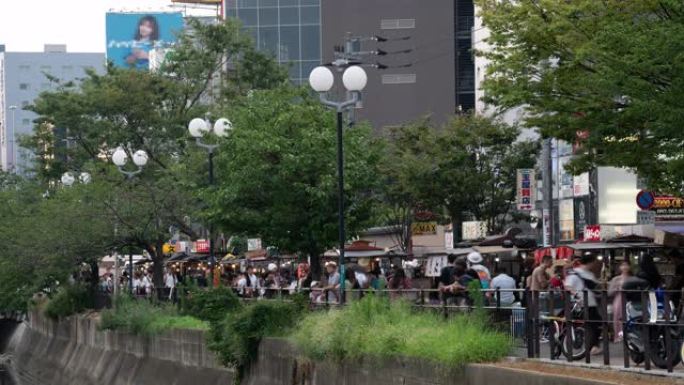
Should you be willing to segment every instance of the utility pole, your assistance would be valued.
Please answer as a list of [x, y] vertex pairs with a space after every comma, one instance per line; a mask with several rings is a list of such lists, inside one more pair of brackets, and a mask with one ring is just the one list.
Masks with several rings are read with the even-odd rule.
[[552, 145], [552, 138], [547, 138], [543, 140], [542, 155], [542, 162], [541, 166], [542, 170], [543, 192], [543, 208], [542, 212], [543, 224], [542, 228], [543, 234], [543, 243], [545, 247], [554, 246], [555, 242], [553, 198]]

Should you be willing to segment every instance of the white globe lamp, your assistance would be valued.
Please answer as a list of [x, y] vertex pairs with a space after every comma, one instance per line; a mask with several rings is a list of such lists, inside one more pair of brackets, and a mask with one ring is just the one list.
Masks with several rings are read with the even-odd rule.
[[112, 156], [112, 160], [115, 165], [119, 167], [122, 167], [126, 164], [128, 156], [126, 152], [123, 148], [119, 147], [115, 151]]
[[325, 92], [329, 91], [332, 87], [334, 83], [334, 77], [332, 71], [326, 67], [320, 66], [313, 69], [309, 77], [309, 83], [312, 88], [317, 92]]
[[142, 167], [146, 165], [148, 161], [148, 156], [146, 152], [142, 150], [137, 150], [133, 155], [133, 161], [138, 167]]
[[367, 83], [367, 75], [364, 69], [359, 66], [351, 66], [344, 71], [343, 78], [343, 83], [346, 89], [350, 91], [362, 91], [365, 87]]
[[188, 125], [188, 129], [191, 135], [196, 138], [199, 138], [205, 135], [209, 130], [208, 124], [204, 119], [200, 118], [195, 118], [190, 121]]
[[219, 137], [225, 137], [229, 135], [233, 128], [231, 121], [225, 118], [219, 118], [214, 124], [214, 125], [213, 129], [215, 134]]

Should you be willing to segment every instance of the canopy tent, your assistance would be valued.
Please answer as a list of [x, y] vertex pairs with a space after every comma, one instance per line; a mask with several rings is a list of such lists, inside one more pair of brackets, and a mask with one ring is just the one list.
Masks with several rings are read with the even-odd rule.
[[[370, 245], [371, 241], [361, 240], [353, 241], [350, 245], [345, 245], [345, 258], [363, 258], [384, 257], [393, 255], [398, 256], [397, 253]], [[324, 253], [324, 257], [331, 258], [335, 258], [339, 257], [339, 252], [338, 248], [333, 250], [329, 250]]]

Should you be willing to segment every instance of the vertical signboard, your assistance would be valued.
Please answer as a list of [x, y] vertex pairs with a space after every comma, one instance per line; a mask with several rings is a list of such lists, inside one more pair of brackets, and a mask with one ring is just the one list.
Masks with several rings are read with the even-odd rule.
[[534, 169], [517, 169], [517, 209], [520, 211], [531, 211], [534, 207], [536, 186]]
[[574, 198], [574, 230], [576, 239], [583, 239], [584, 235], [585, 227], [590, 224], [591, 213], [590, 210], [590, 205], [589, 196], [578, 198]]
[[560, 241], [575, 241], [575, 236], [574, 208], [573, 199], [562, 199], [559, 203], [559, 217], [560, 237]]
[[549, 210], [545, 208], [543, 211], [542, 217], [543, 221], [543, 241], [544, 247], [550, 247], [552, 242], [551, 237], [551, 231], [552, 225], [550, 222], [551, 219]]
[[145, 70], [149, 69], [150, 57], [150, 51], [167, 49], [176, 42], [177, 36], [182, 30], [184, 23], [181, 12], [167, 13], [124, 13], [108, 12], [106, 16], [106, 35], [107, 43], [106, 47], [107, 59], [116, 66], [124, 68], [132, 68]]

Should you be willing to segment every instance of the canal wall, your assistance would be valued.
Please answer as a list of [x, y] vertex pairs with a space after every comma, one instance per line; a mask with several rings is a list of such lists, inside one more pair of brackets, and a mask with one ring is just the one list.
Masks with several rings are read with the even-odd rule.
[[203, 332], [191, 330], [176, 330], [156, 336], [136, 336], [116, 331], [100, 331], [97, 327], [97, 320], [87, 316], [73, 316], [56, 323], [38, 312], [31, 312], [28, 320], [17, 327], [7, 345], [7, 350], [17, 380], [20, 385], [221, 385], [233, 384], [233, 371], [222, 367], [207, 348]]

